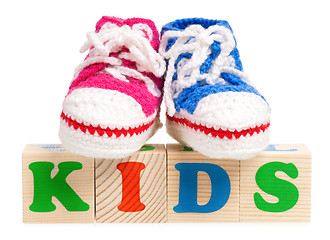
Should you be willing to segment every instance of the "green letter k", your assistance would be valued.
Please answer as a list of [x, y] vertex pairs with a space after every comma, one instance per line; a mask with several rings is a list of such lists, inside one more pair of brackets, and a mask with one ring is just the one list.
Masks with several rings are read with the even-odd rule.
[[55, 210], [56, 206], [52, 202], [52, 196], [56, 197], [66, 209], [68, 211], [89, 211], [89, 205], [82, 200], [71, 187], [67, 184], [66, 179], [69, 174], [75, 170], [82, 169], [82, 164], [78, 162], [69, 161], [58, 164], [58, 172], [55, 177], [51, 178], [51, 173], [54, 167], [54, 164], [50, 162], [34, 162], [29, 165], [29, 169], [33, 172], [34, 180], [34, 194], [33, 203], [30, 205], [29, 209], [34, 212], [50, 212]]

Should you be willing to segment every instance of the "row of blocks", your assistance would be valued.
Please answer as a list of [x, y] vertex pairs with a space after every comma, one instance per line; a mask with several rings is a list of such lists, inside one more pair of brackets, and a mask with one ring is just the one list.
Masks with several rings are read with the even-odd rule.
[[179, 144], [153, 144], [145, 145], [141, 150], [130, 157], [116, 160], [87, 158], [68, 152], [59, 145], [27, 145], [23, 153], [23, 222], [69, 223], [88, 222], [108, 223], [119, 222], [150, 222], [154, 223], [175, 222], [219, 222], [260, 221], [309, 221], [311, 200], [311, 154], [305, 145], [271, 145], [252, 160], [242, 161], [210, 159]]

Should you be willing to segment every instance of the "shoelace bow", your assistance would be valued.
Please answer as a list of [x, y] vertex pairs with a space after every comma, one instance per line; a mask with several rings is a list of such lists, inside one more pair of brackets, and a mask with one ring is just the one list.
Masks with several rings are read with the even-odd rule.
[[[215, 25], [211, 26], [206, 29], [199, 25], [191, 25], [183, 31], [173, 31], [171, 30], [164, 32], [159, 51], [162, 56], [166, 59], [169, 59], [166, 73], [164, 89], [164, 97], [167, 104], [168, 115], [173, 116], [175, 112], [175, 107], [173, 99], [177, 98], [184, 88], [188, 88], [196, 84], [198, 81], [205, 80], [207, 84], [213, 85], [216, 84], [226, 84], [226, 81], [220, 77], [222, 73], [229, 73], [237, 76], [242, 80], [249, 83], [247, 75], [243, 72], [236, 69], [234, 59], [229, 55], [236, 48], [236, 43], [232, 33], [229, 29], [223, 26]], [[210, 47], [215, 42], [221, 43], [221, 49], [220, 53], [216, 58], [212, 60], [212, 64], [207, 72], [202, 74], [200, 68], [207, 59], [211, 52]], [[177, 59], [180, 55], [186, 53], [192, 54], [189, 59], [184, 58], [178, 63], [176, 63]], [[174, 44], [167, 50], [167, 46], [170, 39], [175, 39]], [[173, 80], [173, 76], [176, 71], [177, 75], [176, 80]]]
[[[166, 67], [163, 58], [154, 50], [149, 41], [145, 36], [145, 33], [141, 29], [141, 25], [135, 24], [132, 28], [127, 25], [120, 27], [114, 24], [106, 23], [102, 27], [98, 33], [94, 32], [87, 32], [87, 40], [79, 52], [84, 52], [90, 49], [88, 58], [75, 69], [74, 80], [84, 68], [95, 63], [107, 63], [108, 65], [104, 70], [116, 78], [129, 83], [128, 76], [143, 81], [149, 90], [154, 96], [159, 97], [161, 96], [161, 92], [153, 81], [148, 77], [142, 74], [141, 72], [151, 72], [157, 77], [163, 76]], [[122, 66], [122, 59], [130, 60], [136, 63], [137, 70]], [[152, 39], [152, 33], [151, 29], [147, 29], [148, 37]], [[109, 57], [109, 53], [118, 53], [119, 53], [117, 57]], [[127, 52], [121, 51], [124, 46], [130, 51]]]

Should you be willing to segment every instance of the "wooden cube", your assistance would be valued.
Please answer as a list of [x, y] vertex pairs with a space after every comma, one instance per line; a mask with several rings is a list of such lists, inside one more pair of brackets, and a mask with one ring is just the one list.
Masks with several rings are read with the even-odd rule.
[[208, 158], [190, 149], [179, 144], [167, 144], [168, 168], [167, 180], [168, 188], [168, 222], [237, 222], [239, 218], [239, 161], [231, 160], [221, 160]]
[[23, 153], [22, 165], [23, 183], [23, 221], [29, 223], [77, 223], [94, 222], [94, 159], [81, 156], [71, 153], [67, 151], [59, 145], [54, 144], [52, 145], [27, 145]]
[[164, 145], [152, 144], [154, 145], [146, 145], [138, 152], [127, 158], [121, 159], [95, 159], [96, 163], [95, 177], [96, 191], [96, 222], [101, 223], [126, 222], [127, 223], [163, 223], [167, 221], [166, 200], [166, 153]]
[[269, 145], [267, 149], [259, 154], [253, 160], [241, 161], [240, 180], [240, 221], [309, 221], [310, 217], [311, 197], [311, 154], [305, 145], [296, 145], [281, 144], [277, 145]]

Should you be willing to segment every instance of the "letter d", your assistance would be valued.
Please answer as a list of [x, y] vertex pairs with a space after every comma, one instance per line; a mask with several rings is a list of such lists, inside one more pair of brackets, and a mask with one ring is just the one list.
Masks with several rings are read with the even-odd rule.
[[[229, 176], [224, 169], [217, 165], [208, 163], [179, 163], [174, 166], [180, 173], [179, 198], [179, 204], [172, 209], [177, 213], [209, 213], [217, 211], [223, 207], [227, 202], [229, 198], [231, 189]], [[197, 200], [197, 177], [199, 171], [203, 171], [209, 175], [211, 182], [211, 195], [210, 199], [208, 203], [204, 205], [198, 205]]]

